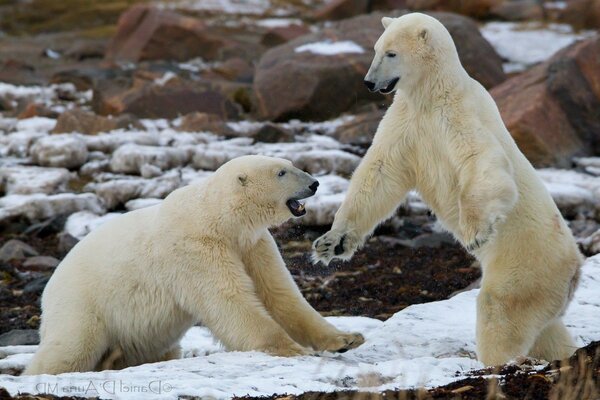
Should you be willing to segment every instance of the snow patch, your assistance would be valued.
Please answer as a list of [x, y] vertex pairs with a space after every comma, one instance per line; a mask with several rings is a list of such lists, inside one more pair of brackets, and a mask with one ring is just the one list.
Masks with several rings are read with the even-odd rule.
[[294, 49], [295, 53], [309, 52], [315, 54], [329, 56], [352, 53], [364, 53], [364, 49], [359, 45], [352, 41], [341, 41], [335, 42], [326, 40], [325, 41], [310, 43], [302, 45]]
[[[61, 395], [61, 390], [71, 390], [68, 394], [72, 396], [98, 396], [102, 398], [138, 399], [142, 390], [146, 390], [144, 398], [176, 399], [183, 395], [226, 399], [236, 396], [269, 396], [273, 394], [298, 394], [308, 391], [335, 391], [359, 389], [373, 391], [398, 388], [433, 387], [446, 384], [466, 377], [468, 372], [483, 367], [475, 358], [475, 319], [477, 290], [471, 290], [457, 295], [447, 300], [411, 306], [397, 313], [385, 322], [363, 317], [329, 317], [329, 321], [342, 330], [362, 332], [366, 339], [365, 345], [342, 354], [323, 353], [318, 355], [288, 358], [274, 357], [258, 352], [226, 352], [214, 339], [205, 327], [192, 327], [181, 341], [185, 358], [166, 362], [147, 364], [118, 371], [111, 371], [63, 374], [56, 376], [16, 376], [0, 375], [0, 384], [14, 395], [20, 392], [37, 393], [53, 388]], [[600, 338], [600, 298], [596, 295], [600, 276], [600, 255], [588, 259], [582, 269], [581, 282], [563, 320], [580, 346]], [[7, 357], [0, 360], [0, 369], [24, 367], [31, 359], [35, 346], [0, 348]]]

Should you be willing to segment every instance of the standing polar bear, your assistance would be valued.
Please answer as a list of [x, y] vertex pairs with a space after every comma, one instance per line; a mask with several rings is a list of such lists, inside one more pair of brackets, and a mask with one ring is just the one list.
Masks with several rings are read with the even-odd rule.
[[439, 21], [425, 14], [413, 13], [396, 19], [383, 18], [384, 32], [375, 45], [375, 56], [364, 82], [370, 90], [385, 93], [396, 91], [393, 103], [381, 121], [371, 146], [352, 178], [346, 198], [337, 213], [331, 230], [314, 242], [314, 259], [328, 263], [332, 258], [349, 259], [379, 222], [391, 216], [408, 191], [415, 188], [436, 214], [441, 223], [481, 262], [483, 273], [481, 288], [477, 301], [477, 357], [487, 365], [503, 364], [516, 357], [526, 355], [551, 360], [569, 356], [576, 347], [560, 319], [577, 285], [582, 258], [570, 231], [533, 167], [519, 150], [504, 125], [493, 99], [479, 83], [468, 76], [460, 62], [451, 36]]
[[259, 156], [244, 156], [226, 163], [204, 182], [176, 190], [159, 205], [127, 213], [109, 221], [90, 234], [71, 251], [56, 270], [43, 293], [42, 304], [41, 344], [25, 374], [56, 374], [66, 372], [121, 368], [180, 357], [179, 339], [191, 327], [200, 320], [230, 350], [258, 350], [281, 356], [308, 355], [307, 347], [317, 350], [342, 351], [359, 346], [364, 340], [360, 334], [341, 332], [331, 325], [305, 301], [285, 266], [275, 243], [267, 228], [305, 213], [304, 205], [299, 200], [314, 195], [319, 182], [286, 160]]

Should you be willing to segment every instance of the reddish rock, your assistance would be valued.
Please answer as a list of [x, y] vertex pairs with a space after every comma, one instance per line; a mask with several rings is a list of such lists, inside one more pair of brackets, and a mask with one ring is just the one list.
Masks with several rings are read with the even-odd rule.
[[600, 35], [582, 42], [577, 43], [559, 52], [548, 61], [522, 74], [508, 80], [490, 91], [497, 103], [505, 123], [521, 149], [535, 166], [560, 166], [569, 167], [573, 156], [598, 154], [600, 150], [600, 54]]
[[17, 119], [25, 119], [35, 117], [40, 117], [55, 118], [59, 115], [57, 112], [50, 109], [44, 105], [33, 102], [26, 105], [24, 109], [18, 114]]
[[241, 58], [231, 58], [220, 64], [216, 66], [213, 70], [213, 72], [226, 79], [226, 80], [251, 83], [253, 78], [254, 71], [254, 67], [250, 63], [245, 60]]
[[225, 40], [211, 34], [209, 28], [199, 19], [183, 16], [173, 12], [156, 8], [151, 6], [138, 4], [133, 6], [121, 15], [118, 23], [117, 32], [108, 47], [106, 54], [107, 60], [136, 62], [142, 60], [170, 59], [182, 61], [196, 57], [202, 57], [206, 59], [216, 59], [221, 49], [227, 44]]
[[[395, 11], [383, 13], [374, 13], [341, 21], [317, 33], [303, 36], [284, 45], [273, 48], [265, 53], [257, 66], [254, 82], [254, 89], [259, 117], [272, 120], [284, 120], [294, 118], [306, 120], [319, 120], [331, 118], [362, 103], [372, 101], [390, 101], [390, 97], [385, 98], [381, 95], [369, 93], [362, 83], [373, 57], [373, 45], [383, 31], [381, 20], [384, 15], [399, 16], [406, 11]], [[455, 40], [462, 63], [469, 74], [489, 88], [501, 82], [506, 78], [502, 68], [502, 60], [487, 41], [480, 34], [476, 24], [468, 18], [448, 13], [433, 13], [448, 29]], [[303, 52], [295, 51], [299, 47], [308, 43], [325, 42], [351, 41], [357, 44], [364, 51], [329, 55], [315, 54], [309, 51]]]
[[569, 0], [564, 10], [559, 9], [553, 12], [555, 19], [572, 25], [577, 29], [596, 29], [600, 28], [600, 0]]
[[311, 31], [306, 25], [293, 24], [288, 26], [270, 28], [263, 36], [261, 42], [264, 46], [271, 47], [276, 46], [285, 43], [303, 35], [307, 34]]
[[407, 8], [407, 0], [371, 0], [370, 7], [371, 10], [389, 10], [402, 9]]
[[534, 0], [521, 0], [519, 1], [503, 1], [491, 8], [490, 13], [493, 16], [504, 20], [513, 21], [536, 20], [544, 19], [544, 10], [540, 1]]
[[316, 11], [313, 16], [317, 20], [327, 21], [344, 19], [367, 13], [368, 11], [370, 0], [332, 0], [324, 6]]
[[142, 126], [136, 118], [130, 115], [121, 115], [117, 117], [110, 117], [100, 116], [90, 112], [79, 109], [74, 109], [63, 112], [59, 117], [52, 133], [66, 133], [75, 132], [93, 135], [102, 132], [106, 132], [117, 129], [125, 129], [131, 127], [142, 128]]
[[205, 81], [192, 82], [174, 78], [162, 85], [141, 75], [133, 79], [133, 81], [125, 79], [121, 81], [105, 80], [98, 82], [94, 89], [92, 102], [92, 106], [95, 112], [102, 115], [129, 113], [141, 118], [173, 118], [193, 112], [201, 112], [218, 115], [223, 119], [233, 119], [238, 117], [240, 111], [238, 105], [231, 101], [225, 92], [226, 88], [232, 90], [225, 81], [221, 84]]
[[178, 130], [186, 132], [199, 132], [206, 131], [226, 136], [234, 136], [235, 132], [227, 126], [226, 122], [216, 114], [212, 114], [197, 112], [193, 112], [182, 117], [180, 125], [178, 126]]
[[385, 112], [384, 110], [375, 110], [368, 112], [362, 113], [355, 116], [350, 120], [346, 122], [333, 131], [330, 135], [342, 143], [346, 144], [359, 145], [363, 146], [371, 143], [378, 126]]
[[476, 18], [483, 18], [488, 16], [492, 7], [498, 4], [498, 0], [407, 0], [407, 7], [412, 10], [421, 11], [447, 11], [456, 13]]

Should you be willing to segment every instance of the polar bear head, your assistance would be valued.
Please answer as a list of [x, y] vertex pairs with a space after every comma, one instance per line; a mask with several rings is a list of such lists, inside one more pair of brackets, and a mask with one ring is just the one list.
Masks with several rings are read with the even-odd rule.
[[383, 17], [382, 22], [385, 30], [374, 46], [375, 55], [364, 82], [370, 91], [374, 92], [378, 91], [384, 94], [390, 93], [398, 89], [409, 89], [420, 84], [423, 78], [439, 73], [441, 68], [454, 68], [456, 63], [460, 64], [454, 43], [448, 31], [436, 18], [420, 13], [411, 13], [397, 18]]
[[291, 162], [285, 159], [254, 155], [249, 155], [236, 158], [226, 163], [217, 170], [216, 175], [218, 180], [229, 180], [229, 187], [234, 189], [228, 193], [232, 198], [234, 211], [239, 212], [252, 221], [253, 225], [278, 225], [292, 217], [302, 217], [306, 212], [302, 199], [312, 196], [316, 193], [319, 182], [307, 173], [293, 166]]

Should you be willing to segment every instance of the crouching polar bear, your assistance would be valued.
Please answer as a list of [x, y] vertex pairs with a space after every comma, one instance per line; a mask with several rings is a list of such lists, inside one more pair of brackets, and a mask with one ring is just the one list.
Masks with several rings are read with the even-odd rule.
[[480, 84], [468, 76], [460, 62], [451, 36], [438, 20], [415, 12], [396, 19], [383, 18], [384, 32], [375, 45], [375, 56], [364, 82], [370, 90], [385, 93], [396, 91], [393, 103], [381, 121], [371, 146], [352, 178], [346, 198], [337, 213], [331, 230], [314, 242], [314, 259], [327, 263], [333, 258], [349, 259], [378, 223], [390, 216], [409, 190], [416, 189], [435, 213], [440, 221], [482, 264], [483, 278], [477, 301], [477, 357], [487, 365], [503, 364], [516, 357], [526, 355], [551, 360], [569, 356], [576, 347], [560, 319], [577, 285], [582, 258], [569, 229], [535, 170], [520, 151], [506, 129], [493, 99]]
[[230, 350], [257, 350], [280, 356], [293, 356], [311, 353], [308, 349], [342, 351], [359, 346], [364, 340], [359, 333], [343, 333], [331, 325], [305, 301], [285, 266], [275, 243], [267, 228], [305, 213], [304, 206], [299, 200], [314, 195], [319, 182], [286, 160], [257, 156], [244, 156], [226, 163], [204, 182], [176, 190], [159, 205], [127, 213], [107, 222], [78, 243], [58, 267], [45, 289], [42, 299], [41, 344], [25, 374], [45, 374], [119, 368], [180, 357], [179, 339], [191, 327], [200, 320]]

